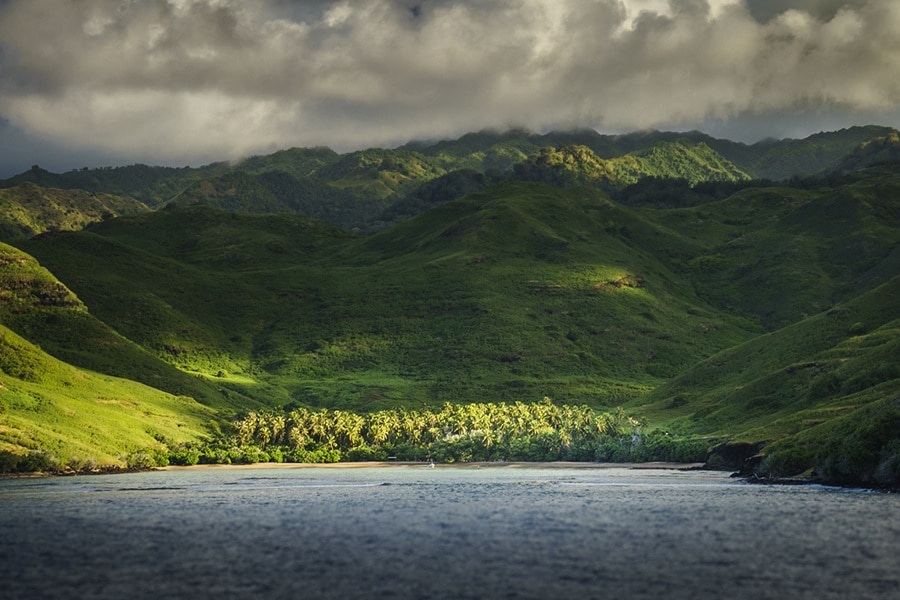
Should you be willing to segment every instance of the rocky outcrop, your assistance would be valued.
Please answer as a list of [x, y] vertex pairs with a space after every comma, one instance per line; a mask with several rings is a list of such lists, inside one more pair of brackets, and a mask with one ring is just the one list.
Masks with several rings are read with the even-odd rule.
[[743, 476], [750, 475], [763, 458], [760, 453], [766, 442], [739, 442], [721, 444], [713, 448], [705, 464], [705, 468], [721, 470], [732, 470]]

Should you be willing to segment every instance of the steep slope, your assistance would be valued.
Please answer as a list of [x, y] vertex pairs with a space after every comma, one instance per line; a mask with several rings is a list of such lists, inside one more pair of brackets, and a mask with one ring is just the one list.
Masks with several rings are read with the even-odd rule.
[[884, 163], [900, 163], [900, 132], [893, 131], [887, 135], [868, 140], [862, 143], [838, 162], [835, 169], [840, 172], [851, 172], [869, 166]]
[[367, 238], [350, 238], [300, 218], [229, 215], [195, 207], [100, 224], [83, 233], [30, 241], [25, 247], [74, 288], [107, 323], [180, 368], [213, 375], [223, 371], [235, 386], [244, 380], [250, 395], [264, 382], [283, 390], [268, 392], [273, 402], [292, 399], [311, 404], [363, 408], [449, 400], [556, 398], [609, 406], [649, 389], [695, 361], [750, 336], [754, 327], [711, 310], [657, 259], [628, 241], [629, 230], [660, 229], [594, 192], [559, 190], [525, 183], [504, 185], [485, 193], [441, 205], [401, 225]]
[[174, 198], [169, 204], [183, 206], [202, 204], [233, 212], [254, 213], [298, 213], [321, 219], [338, 226], [348, 228], [364, 227], [375, 219], [384, 206], [384, 202], [370, 198], [347, 189], [342, 189], [315, 178], [301, 178], [279, 171], [267, 171], [262, 173], [233, 172], [222, 176], [205, 179], [194, 184]]
[[471, 194], [482, 191], [489, 186], [492, 180], [482, 172], [468, 168], [453, 171], [425, 182], [383, 211], [379, 218], [374, 224], [378, 230], [385, 227], [378, 225], [397, 223], [423, 212], [433, 206], [443, 202], [459, 199]]
[[1, 470], [25, 470], [88, 469], [109, 465], [126, 466], [130, 455], [148, 448], [164, 449], [181, 443], [200, 440], [208, 434], [213, 411], [186, 396], [174, 396], [134, 382], [75, 368], [56, 359], [0, 324], [0, 464]]
[[754, 145], [760, 154], [746, 167], [757, 177], [774, 180], [811, 176], [826, 170], [834, 169], [843, 158], [854, 151], [863, 143], [898, 133], [893, 128], [870, 126], [857, 126], [833, 132], [823, 132], [798, 140], [789, 139], [759, 143]]
[[51, 230], [78, 230], [90, 223], [117, 216], [137, 214], [149, 210], [144, 204], [131, 198], [73, 190], [45, 188], [29, 183], [25, 183], [9, 188], [0, 188], [0, 240], [8, 241], [25, 238]]
[[[645, 417], [674, 431], [707, 434], [738, 441], [775, 443], [766, 449], [767, 459], [756, 468], [763, 474], [794, 475], [817, 468], [820, 475], [838, 482], [856, 472], [856, 481], [896, 483], [900, 478], [900, 372], [896, 359], [900, 350], [900, 277], [895, 277], [882, 286], [827, 311], [720, 353], [683, 373], [632, 405]], [[858, 432], [856, 441], [847, 441], [854, 431]], [[856, 448], [840, 446], [856, 444]]]
[[[80, 299], [28, 255], [0, 242], [0, 464], [0, 470], [69, 468], [78, 470], [103, 465], [125, 465], [128, 454], [152, 447], [162, 450], [177, 443], [199, 440], [217, 427], [212, 422], [230, 415], [226, 399], [214, 388], [176, 370], [126, 340], [92, 317]], [[132, 379], [109, 376], [116, 372]], [[87, 369], [77, 368], [68, 363], [85, 365]]]
[[691, 240], [693, 247], [675, 262], [696, 282], [699, 295], [721, 309], [753, 316], [770, 331], [827, 309], [836, 301], [844, 300], [884, 282], [900, 270], [900, 216], [897, 211], [900, 194], [900, 172], [890, 166], [857, 172], [835, 188], [802, 189], [781, 187], [748, 189], [723, 200], [692, 208], [667, 210], [641, 209], [643, 214]]
[[60, 174], [51, 173], [35, 165], [29, 170], [21, 174], [0, 182], [0, 187], [11, 187], [24, 183], [32, 183], [49, 188], [80, 190], [97, 193], [105, 193], [135, 198], [151, 207], [161, 205], [196, 181], [225, 173], [230, 169], [228, 163], [215, 163], [199, 168], [185, 168], [158, 167], [139, 164], [119, 167], [75, 170]]
[[46, 262], [80, 294], [99, 318], [167, 364], [193, 375], [182, 376], [211, 385], [227, 398], [226, 404], [287, 403], [283, 390], [265, 387], [254, 377], [253, 348], [255, 338], [282, 315], [285, 303], [301, 301], [314, 281], [321, 279], [319, 267], [308, 267], [309, 276], [295, 281], [285, 279], [284, 270], [318, 255], [328, 256], [331, 246], [350, 235], [307, 217], [285, 215], [271, 216], [240, 215], [198, 207], [181, 209], [172, 208], [135, 218], [105, 222], [81, 233], [44, 237], [23, 242], [22, 246]]
[[[0, 243], [0, 323], [59, 359], [76, 366], [105, 374], [131, 379], [176, 395], [190, 396], [205, 404], [221, 408], [228, 408], [229, 402], [221, 390], [173, 368], [124, 337], [93, 316], [81, 300], [32, 257], [13, 247]], [[236, 397], [234, 403], [244, 405], [248, 399]]]

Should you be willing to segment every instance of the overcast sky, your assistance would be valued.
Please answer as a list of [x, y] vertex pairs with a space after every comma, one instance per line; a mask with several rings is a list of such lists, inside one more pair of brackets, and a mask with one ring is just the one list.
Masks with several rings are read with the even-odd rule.
[[714, 135], [751, 142], [766, 137], [797, 137], [856, 124], [900, 125], [900, 1], [890, 0], [255, 0], [0, 0], [0, 178], [37, 164], [53, 170], [133, 163], [192, 165], [274, 151], [283, 147], [327, 145], [341, 152], [368, 146], [394, 146], [410, 140], [456, 137], [468, 131], [520, 125], [538, 131], [584, 126], [611, 133], [650, 128], [676, 130], [701, 129]]

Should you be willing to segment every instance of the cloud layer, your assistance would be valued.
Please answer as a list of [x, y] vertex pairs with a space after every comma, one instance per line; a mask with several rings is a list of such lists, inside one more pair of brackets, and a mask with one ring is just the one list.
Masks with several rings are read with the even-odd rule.
[[525, 126], [535, 129], [592, 127], [605, 131], [657, 128], [719, 127], [750, 138], [781, 134], [759, 126], [764, 123], [814, 122], [820, 115], [835, 120], [882, 116], [882, 124], [900, 125], [900, 3], [890, 0], [681, 0], [670, 3], [657, 0], [394, 0], [306, 1], [172, 0], [110, 1], [10, 0], [0, 5], [0, 118], [31, 136], [70, 148], [168, 163], [240, 156], [287, 146], [329, 145], [340, 150], [449, 136], [486, 127]]

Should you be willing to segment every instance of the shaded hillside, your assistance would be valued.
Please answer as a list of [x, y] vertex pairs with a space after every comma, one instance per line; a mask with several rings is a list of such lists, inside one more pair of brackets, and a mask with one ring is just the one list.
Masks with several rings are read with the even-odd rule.
[[894, 131], [887, 135], [862, 142], [855, 150], [843, 157], [836, 167], [836, 171], [849, 172], [873, 165], [887, 163], [900, 164], [900, 132]]
[[46, 188], [30, 183], [25, 183], [9, 188], [0, 188], [0, 240], [8, 241], [25, 238], [51, 230], [78, 230], [90, 223], [119, 216], [137, 214], [149, 210], [144, 204], [131, 198], [73, 190]]
[[373, 225], [378, 229], [383, 228], [385, 224], [397, 223], [423, 212], [435, 205], [482, 191], [488, 187], [492, 181], [488, 176], [474, 169], [460, 169], [427, 181], [385, 210]]
[[298, 213], [321, 219], [338, 226], [349, 228], [363, 227], [375, 219], [384, 207], [384, 202], [349, 190], [341, 189], [320, 180], [311, 178], [301, 179], [287, 173], [278, 171], [269, 171], [259, 174], [234, 172], [196, 182], [169, 203], [171, 205], [186, 206], [201, 204], [232, 212], [251, 213]]
[[642, 415], [675, 431], [717, 435], [724, 439], [769, 443], [766, 460], [755, 467], [764, 475], [795, 475], [814, 469], [829, 481], [860, 480], [870, 483], [900, 482], [900, 371], [896, 359], [900, 350], [900, 278], [895, 277], [887, 283], [848, 302], [780, 330], [739, 345], [693, 367], [634, 404]]
[[36, 166], [21, 174], [0, 182], [0, 187], [11, 187], [24, 183], [33, 183], [47, 188], [74, 189], [97, 193], [105, 193], [136, 198], [150, 207], [161, 205], [183, 190], [195, 181], [227, 172], [229, 168], [227, 163], [214, 163], [200, 168], [181, 168], [157, 167], [139, 164], [126, 166], [75, 170], [60, 174], [51, 173]]
[[695, 282], [702, 297], [721, 309], [753, 316], [770, 331], [827, 309], [835, 302], [847, 299], [885, 281], [900, 271], [900, 217], [897, 200], [900, 196], [900, 172], [890, 167], [862, 171], [835, 188], [800, 189], [783, 187], [751, 188], [723, 200], [691, 208], [667, 210], [644, 209], [643, 214], [689, 239], [694, 246], [684, 256], [674, 259]]
[[[84, 232], [30, 240], [24, 246], [39, 253], [43, 260], [52, 257], [54, 272], [62, 273], [85, 298], [93, 313], [119, 333], [152, 354], [154, 359], [198, 386], [213, 388], [225, 404], [285, 403], [289, 400], [284, 391], [259, 384], [250, 385], [254, 338], [284, 312], [283, 303], [301, 298], [311, 284], [304, 280], [282, 286], [283, 269], [320, 253], [327, 256], [331, 241], [346, 239], [349, 234], [305, 217], [237, 215], [200, 207], [159, 211], [133, 219], [121, 219], [100, 224]], [[132, 363], [122, 360], [120, 366], [128, 367]], [[52, 256], [42, 251], [52, 247]]]
[[247, 394], [265, 382], [284, 390], [271, 395], [312, 404], [364, 408], [445, 400], [468, 401], [482, 397], [517, 399], [547, 396], [604, 406], [641, 393], [702, 357], [748, 337], [753, 327], [710, 309], [652, 255], [629, 242], [626, 231], [655, 227], [593, 192], [556, 190], [533, 184], [506, 184], [487, 193], [443, 204], [403, 224], [367, 238], [347, 238], [298, 218], [231, 215], [194, 207], [101, 224], [84, 233], [31, 241], [25, 246], [71, 285], [104, 321], [181, 369], [214, 375], [220, 371], [249, 380]]
[[[224, 409], [229, 403], [224, 393], [216, 387], [182, 373], [124, 337], [94, 316], [74, 293], [29, 255], [13, 247], [0, 243], [0, 323], [60, 360], [90, 370], [140, 382], [176, 395], [190, 396], [205, 404]], [[233, 404], [246, 406], [248, 399], [236, 397]], [[115, 248], [106, 248], [110, 254], [116, 253]], [[3, 368], [9, 374], [16, 374]]]
[[[897, 134], [894, 129], [870, 126], [818, 134], [802, 140], [768, 140], [751, 145], [718, 139], [699, 132], [638, 132], [621, 135], [605, 135], [592, 130], [557, 131], [541, 134], [520, 129], [471, 133], [454, 140], [410, 143], [398, 149], [368, 149], [341, 155], [327, 148], [292, 148], [231, 163], [220, 162], [196, 168], [173, 168], [139, 165], [111, 168], [76, 170], [61, 174], [50, 173], [37, 167], [1, 182], [0, 187], [11, 187], [28, 182], [43, 186], [133, 197], [154, 208], [172, 201], [182, 204], [201, 203], [241, 212], [299, 212], [327, 220], [333, 224], [368, 231], [377, 230], [430, 205], [439, 197], [423, 186], [450, 173], [475, 171], [491, 181], [514, 177], [566, 186], [579, 184], [621, 187], [650, 178], [683, 179], [693, 185], [715, 182], [746, 180], [748, 176], [772, 179], [803, 177], [872, 162], [863, 158], [846, 158], [864, 144], [879, 144], [875, 140]], [[413, 198], [421, 188], [428, 199], [422, 203]], [[442, 193], [441, 200], [459, 198]]]
[[833, 132], [824, 132], [799, 140], [787, 139], [756, 144], [760, 154], [746, 167], [757, 177], [775, 180], [788, 179], [792, 177], [805, 177], [837, 168], [844, 157], [853, 152], [863, 143], [879, 138], [896, 134], [896, 130], [886, 127], [866, 126], [848, 128]]

